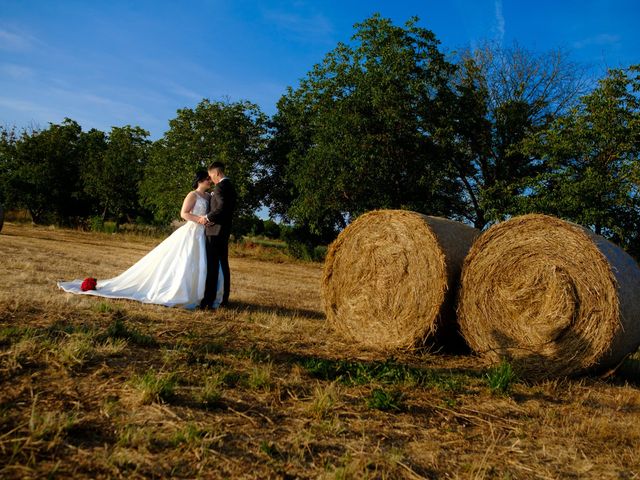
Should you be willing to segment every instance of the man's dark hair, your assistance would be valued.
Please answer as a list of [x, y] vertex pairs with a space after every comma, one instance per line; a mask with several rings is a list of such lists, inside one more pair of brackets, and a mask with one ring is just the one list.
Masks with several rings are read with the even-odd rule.
[[208, 170], [214, 170], [212, 169], [218, 170], [222, 173], [224, 173], [225, 168], [225, 164], [223, 162], [217, 161], [215, 161], [209, 165]]

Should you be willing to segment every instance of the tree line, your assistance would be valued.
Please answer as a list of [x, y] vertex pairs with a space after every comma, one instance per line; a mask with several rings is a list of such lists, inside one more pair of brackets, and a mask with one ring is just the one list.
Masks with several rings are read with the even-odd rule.
[[194, 108], [180, 109], [162, 138], [152, 143], [148, 132], [138, 126], [113, 127], [108, 133], [93, 129], [85, 132], [71, 118], [43, 129], [0, 128], [0, 202], [7, 208], [27, 208], [35, 222], [76, 225], [90, 218], [167, 223], [176, 217], [195, 170], [202, 168], [214, 157], [226, 162], [238, 189], [240, 207], [235, 233], [243, 233], [256, 224], [255, 210], [262, 205], [289, 226], [289, 239], [310, 247], [330, 241], [355, 217], [374, 208], [400, 208], [462, 220], [479, 228], [514, 215], [532, 212], [549, 213], [581, 224], [615, 241], [636, 256], [640, 253], [639, 167], [640, 137], [640, 64], [611, 70], [594, 84], [589, 84], [578, 66], [561, 50], [535, 54], [515, 44], [506, 48], [492, 43], [446, 55], [433, 32], [420, 26], [416, 17], [399, 26], [377, 14], [354, 26], [354, 34], [348, 42], [338, 44], [293, 87], [289, 87], [279, 100], [276, 113], [269, 118], [251, 101], [228, 102], [203, 100]]

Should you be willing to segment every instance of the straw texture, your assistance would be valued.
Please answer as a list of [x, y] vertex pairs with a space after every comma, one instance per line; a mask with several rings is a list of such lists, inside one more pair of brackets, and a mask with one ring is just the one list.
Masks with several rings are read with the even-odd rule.
[[549, 216], [536, 214], [517, 217], [491, 227], [477, 239], [464, 262], [458, 311], [461, 332], [471, 348], [495, 361], [504, 357], [513, 362], [522, 375], [531, 378], [548, 377], [578, 373], [591, 369], [612, 366], [640, 345], [639, 303], [636, 295], [640, 290], [640, 270], [634, 260], [622, 250], [606, 240], [577, 225]]
[[325, 310], [329, 325], [352, 342], [380, 350], [387, 350], [424, 345], [441, 328], [455, 328], [453, 302], [463, 260], [479, 231], [458, 222], [402, 210], [376, 210], [364, 214], [349, 225], [329, 247], [325, 261], [322, 285]]

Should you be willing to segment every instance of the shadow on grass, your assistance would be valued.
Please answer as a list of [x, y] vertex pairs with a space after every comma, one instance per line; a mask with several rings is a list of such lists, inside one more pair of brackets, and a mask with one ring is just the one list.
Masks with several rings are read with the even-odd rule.
[[348, 385], [384, 384], [390, 385], [401, 384], [432, 388], [458, 393], [466, 391], [470, 384], [481, 378], [483, 373], [482, 369], [465, 369], [425, 368], [412, 366], [401, 362], [394, 358], [383, 360], [338, 359], [325, 358], [315, 355], [308, 355], [290, 352], [285, 352], [269, 348], [259, 348], [255, 344], [246, 349], [231, 351], [229, 353], [249, 358], [255, 362], [269, 362], [279, 365], [297, 365], [303, 368], [310, 377], [320, 380], [335, 381]]
[[270, 314], [277, 314], [283, 316], [299, 316], [317, 320], [323, 320], [326, 318], [324, 313], [315, 310], [290, 308], [281, 306], [259, 305], [238, 301], [231, 301], [228, 308], [243, 312]]

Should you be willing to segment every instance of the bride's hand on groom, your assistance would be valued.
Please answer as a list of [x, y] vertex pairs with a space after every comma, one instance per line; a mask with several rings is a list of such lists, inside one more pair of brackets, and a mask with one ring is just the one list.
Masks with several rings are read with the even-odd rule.
[[202, 216], [201, 218], [200, 216], [197, 222], [198, 223], [205, 226], [211, 226], [215, 224], [215, 222], [212, 222], [208, 220], [206, 216]]

